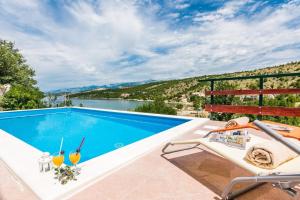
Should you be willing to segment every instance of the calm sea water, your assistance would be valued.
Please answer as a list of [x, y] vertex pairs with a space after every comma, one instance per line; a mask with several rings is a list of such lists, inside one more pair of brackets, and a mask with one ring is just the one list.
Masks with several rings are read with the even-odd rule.
[[79, 106], [82, 103], [84, 107], [101, 108], [105, 109], [122, 110], [133, 110], [137, 107], [145, 103], [146, 102], [139, 101], [121, 100], [93, 100], [81, 99], [77, 99], [73, 98], [72, 100], [72, 104], [75, 106]]

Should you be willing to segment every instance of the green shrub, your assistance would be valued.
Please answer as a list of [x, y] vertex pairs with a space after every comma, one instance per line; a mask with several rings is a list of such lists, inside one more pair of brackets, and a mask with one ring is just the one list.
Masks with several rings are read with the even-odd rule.
[[193, 108], [194, 106], [195, 110], [200, 110], [198, 109], [203, 108], [205, 107], [205, 103], [206, 101], [205, 97], [201, 97], [196, 95], [194, 95], [190, 97], [190, 101], [194, 102], [193, 103]]
[[177, 109], [181, 110], [183, 107], [183, 105], [181, 104], [177, 104], [176, 107]]
[[162, 100], [156, 99], [155, 101], [148, 103], [142, 105], [136, 108], [135, 111], [140, 112], [152, 113], [165, 114], [172, 115], [176, 115], [177, 113], [175, 109], [169, 106]]
[[6, 110], [28, 109], [29, 109], [45, 107], [41, 99], [43, 98], [43, 93], [41, 92], [36, 88], [28, 88], [21, 85], [16, 85], [12, 87], [10, 91], [5, 94], [1, 104], [1, 106]]

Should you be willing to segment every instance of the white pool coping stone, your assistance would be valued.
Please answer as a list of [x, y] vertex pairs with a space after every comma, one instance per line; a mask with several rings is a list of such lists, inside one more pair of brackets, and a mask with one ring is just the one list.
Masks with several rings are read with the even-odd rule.
[[[120, 148], [79, 164], [78, 166], [82, 168], [77, 181], [72, 181], [62, 186], [56, 179], [55, 181], [53, 172], [43, 173], [39, 173], [38, 158], [42, 155], [41, 151], [19, 139], [0, 129], [0, 159], [4, 161], [11, 170], [40, 198], [45, 200], [66, 199], [81, 191], [94, 183], [104, 177], [126, 165], [150, 151], [163, 144], [180, 135], [191, 131], [202, 124], [210, 120], [206, 118], [199, 118], [175, 116], [156, 114], [130, 112], [128, 111], [120, 111], [105, 109], [74, 107], [72, 108], [76, 108], [88, 110], [95, 110], [122, 113], [143, 115], [182, 119], [189, 119], [190, 121], [184, 123], [156, 134]], [[19, 112], [17, 111], [7, 111], [10, 112]]]

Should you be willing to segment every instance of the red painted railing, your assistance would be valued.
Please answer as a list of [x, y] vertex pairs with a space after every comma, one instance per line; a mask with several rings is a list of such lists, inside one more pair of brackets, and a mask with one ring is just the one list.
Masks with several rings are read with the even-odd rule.
[[[210, 96], [210, 104], [205, 105], [205, 110], [212, 113], [215, 112], [230, 113], [247, 114], [251, 114], [258, 115], [260, 118], [262, 115], [275, 116], [283, 116], [300, 117], [300, 108], [278, 107], [263, 106], [263, 95], [270, 94], [300, 94], [300, 88], [280, 89], [264, 89], [263, 84], [266, 78], [292, 77], [300, 77], [300, 73], [296, 73], [278, 74], [264, 75], [250, 76], [242, 77], [222, 78], [216, 79], [200, 80], [201, 82], [206, 81], [210, 81], [211, 85], [211, 90], [205, 92], [205, 96]], [[246, 79], [259, 79], [259, 89], [251, 90], [230, 90], [214, 91], [214, 84], [216, 81], [233, 80], [243, 80]], [[215, 104], [214, 97], [217, 96], [221, 96], [224, 95], [258, 95], [259, 105], [257, 106], [249, 106], [227, 105], [219, 105]]]
[[253, 106], [246, 106], [226, 105], [214, 105], [208, 104], [205, 106], [205, 110], [209, 112], [219, 112], [228, 113], [247, 114], [261, 115], [276, 116], [282, 116], [299, 117], [300, 115], [300, 108], [293, 108], [279, 107], [261, 106], [263, 107]]
[[205, 95], [213, 95], [217, 96], [224, 95], [251, 95], [268, 94], [300, 94], [300, 89], [263, 89], [261, 90], [231, 90], [213, 91], [207, 91], [206, 90]]

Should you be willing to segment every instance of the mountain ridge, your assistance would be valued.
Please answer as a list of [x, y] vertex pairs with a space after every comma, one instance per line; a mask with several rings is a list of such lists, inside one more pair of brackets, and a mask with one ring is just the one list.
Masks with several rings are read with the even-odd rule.
[[[157, 81], [126, 88], [108, 89], [104, 91], [92, 91], [81, 93], [72, 94], [71, 97], [88, 98], [94, 99], [109, 98], [139, 99], [144, 100], [152, 100], [156, 98], [163, 98], [167, 100], [175, 101], [179, 102], [181, 98], [185, 98], [189, 99], [192, 94], [196, 92], [204, 93], [204, 90], [209, 89], [209, 83], [199, 82], [199, 80], [214, 78], [228, 77], [247, 76], [266, 74], [274, 74], [285, 73], [300, 72], [300, 61], [292, 62], [276, 66], [267, 67], [254, 70], [243, 71], [237, 72], [213, 75], [206, 75], [200, 76], [181, 79], [170, 80], [164, 81]], [[266, 89], [279, 88], [300, 87], [300, 77], [284, 77], [282, 78], [270, 78], [266, 79], [264, 85]], [[242, 80], [236, 85], [237, 89], [257, 89], [258, 85], [257, 80]], [[231, 85], [237, 81], [228, 81]]]
[[144, 84], [151, 83], [149, 82], [154, 82], [157, 80], [144, 80], [146, 81], [142, 81], [126, 82], [116, 83], [100, 85], [92, 85], [67, 88], [63, 88], [59, 89], [51, 90], [45, 93], [57, 94], [64, 93], [70, 93], [70, 94], [89, 91], [100, 89], [116, 89], [126, 87], [130, 87], [139, 85]]

